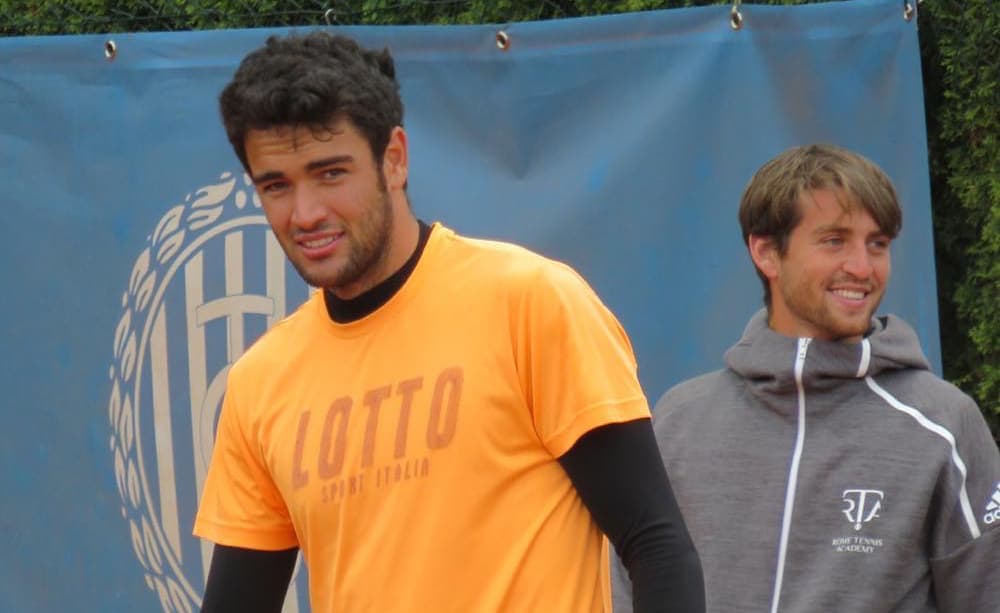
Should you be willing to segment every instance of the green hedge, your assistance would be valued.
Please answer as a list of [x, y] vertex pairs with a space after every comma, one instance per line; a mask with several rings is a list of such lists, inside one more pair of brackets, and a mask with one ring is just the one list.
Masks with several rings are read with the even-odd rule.
[[1000, 59], [1000, 6], [993, 0], [929, 0], [920, 5], [921, 44], [928, 129], [939, 307], [945, 376], [976, 398], [998, 435], [1000, 419]]
[[[942, 351], [945, 376], [975, 397], [995, 432], [1000, 435], [1000, 89], [1000, 5], [994, 0], [929, 0], [918, 5], [928, 131]], [[328, 9], [338, 24], [499, 23], [726, 3], [718, 0], [363, 0], [322, 2], [314, 0], [221, 0], [217, 1], [141, 0], [0, 0], [0, 35], [35, 35], [260, 27], [322, 24]], [[766, 4], [807, 4], [808, 0], [769, 0]]]

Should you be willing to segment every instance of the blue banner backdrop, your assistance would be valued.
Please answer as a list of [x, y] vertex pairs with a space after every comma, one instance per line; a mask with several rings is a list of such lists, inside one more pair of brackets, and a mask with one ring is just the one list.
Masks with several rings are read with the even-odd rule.
[[[304, 299], [307, 289], [284, 262], [217, 120], [216, 97], [241, 57], [275, 30], [0, 39], [0, 168], [5, 226], [2, 255], [3, 433], [0, 437], [0, 611], [193, 611], [200, 600], [209, 548], [189, 535], [228, 366], [262, 331]], [[735, 210], [743, 186], [757, 166], [789, 145], [829, 141], [860, 151], [881, 164], [900, 187], [906, 227], [894, 247], [896, 269], [884, 307], [914, 323], [934, 364], [940, 364], [925, 134], [916, 24], [903, 19], [899, 0], [859, 0], [783, 8], [743, 5], [743, 30], [731, 30], [729, 5], [503, 26], [340, 28], [370, 45], [389, 45], [398, 60], [411, 146], [411, 196], [416, 213], [471, 235], [513, 240], [575, 265], [616, 312], [632, 338], [650, 400], [681, 379], [721, 365], [721, 357], [761, 301], [761, 291], [741, 241]], [[285, 611], [306, 611], [304, 578], [299, 575]], [[509, 35], [510, 49], [500, 50], [494, 39], [501, 28]], [[118, 55], [106, 60], [106, 43], [113, 40]]]

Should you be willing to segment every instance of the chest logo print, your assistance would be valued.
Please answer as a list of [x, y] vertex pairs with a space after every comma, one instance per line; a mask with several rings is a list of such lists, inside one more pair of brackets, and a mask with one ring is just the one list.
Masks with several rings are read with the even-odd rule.
[[858, 489], [849, 489], [843, 491], [842, 498], [846, 505], [842, 510], [849, 522], [853, 524], [855, 530], [859, 532], [864, 524], [878, 517], [884, 498], [884, 492], [880, 490]]

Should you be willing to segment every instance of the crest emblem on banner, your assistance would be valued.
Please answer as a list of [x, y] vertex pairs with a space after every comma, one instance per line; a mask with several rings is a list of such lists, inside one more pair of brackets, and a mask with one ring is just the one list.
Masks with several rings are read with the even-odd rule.
[[[307, 296], [307, 287], [286, 266], [285, 256], [270, 230], [248, 176], [226, 172], [214, 183], [195, 190], [161, 217], [133, 266], [121, 302], [122, 314], [114, 330], [108, 411], [115, 482], [122, 502], [121, 513], [128, 524], [133, 550], [144, 571], [147, 586], [156, 593], [165, 612], [197, 612], [213, 546], [190, 535], [214, 442], [216, 422], [229, 367], [255, 339]], [[294, 584], [284, 611], [298, 611]]]

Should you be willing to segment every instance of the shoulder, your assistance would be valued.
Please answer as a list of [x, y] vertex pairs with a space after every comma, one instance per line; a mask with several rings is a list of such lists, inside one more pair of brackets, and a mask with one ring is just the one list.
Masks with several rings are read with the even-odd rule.
[[722, 395], [728, 395], [738, 388], [742, 386], [741, 379], [728, 369], [721, 369], [699, 375], [680, 382], [667, 390], [659, 399], [656, 404], [657, 408], [661, 408], [665, 411], [676, 410], [682, 407], [696, 406], [715, 401]]
[[743, 386], [739, 377], [729, 370], [721, 369], [696, 376], [676, 384], [661, 395], [653, 407], [654, 426], [658, 428], [666, 427], [669, 422], [680, 419], [687, 419], [693, 414], [704, 413], [711, 407], [727, 404], [734, 398], [739, 396], [739, 391]]
[[983, 414], [973, 399], [953, 385], [930, 372], [921, 370], [888, 374], [869, 381], [869, 387], [881, 398], [883, 410], [873, 414], [878, 416], [876, 424], [881, 422], [888, 432], [894, 432], [905, 440], [904, 444], [922, 449], [924, 458], [934, 457], [930, 450], [938, 450], [938, 457], [947, 464], [959, 458], [966, 464], [990, 465], [993, 484], [1000, 478], [1000, 459], [995, 441]]
[[473, 264], [481, 266], [486, 265], [496, 266], [495, 272], [499, 274], [533, 274], [553, 270], [573, 270], [566, 265], [521, 245], [505, 241], [469, 237], [458, 234], [442, 226], [441, 238], [445, 253], [459, 262], [471, 260]]
[[980, 410], [972, 398], [954, 385], [927, 370], [917, 369], [907, 369], [888, 373], [872, 378], [875, 385], [871, 386], [874, 392], [893, 408], [908, 414], [917, 419], [922, 417], [932, 422], [946, 427], [952, 431], [961, 429], [962, 424], [971, 418], [981, 417]]
[[481, 287], [526, 295], [555, 293], [560, 294], [593, 293], [592, 289], [579, 273], [567, 264], [516, 244], [503, 241], [466, 237], [440, 226], [442, 247], [441, 254], [445, 259], [451, 274], [470, 283], [479, 282]]

